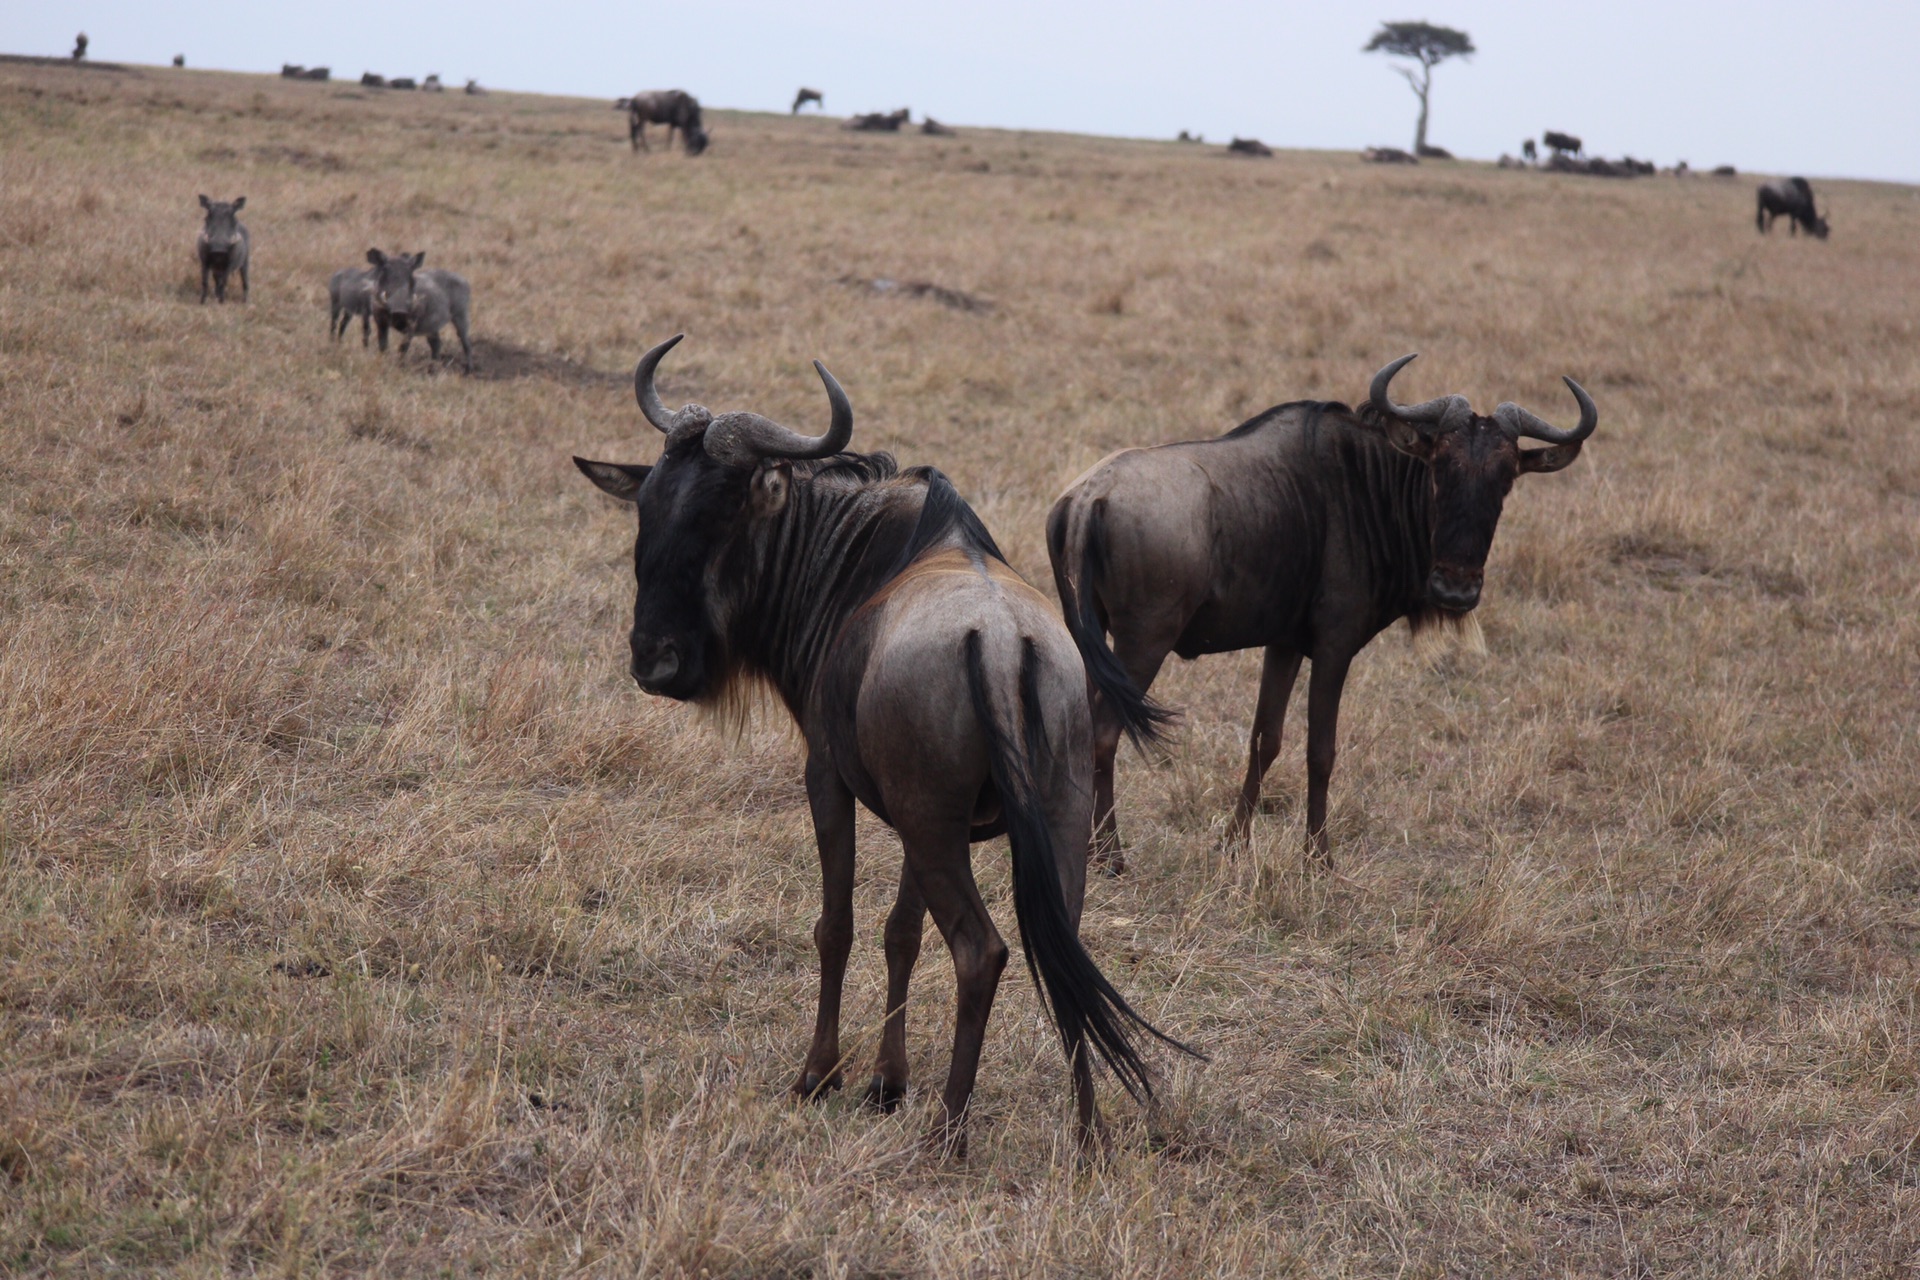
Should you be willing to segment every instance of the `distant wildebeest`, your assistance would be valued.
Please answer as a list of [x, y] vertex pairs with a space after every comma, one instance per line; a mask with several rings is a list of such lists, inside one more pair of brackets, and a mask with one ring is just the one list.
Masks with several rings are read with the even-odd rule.
[[803, 87], [798, 90], [793, 102], [790, 114], [797, 114], [801, 108], [810, 102], [824, 109], [823, 93], [815, 89]]
[[1522, 158], [1530, 164], [1536, 164], [1538, 160], [1538, 150], [1534, 139], [1530, 137], [1523, 141], [1521, 152]]
[[388, 80], [386, 87], [395, 90], [412, 91], [418, 89], [415, 80], [409, 77], [400, 77]]
[[1176, 138], [1176, 142], [1187, 143], [1204, 143], [1204, 136], [1195, 132], [1190, 134], [1188, 130], [1181, 129]]
[[466, 83], [464, 91], [467, 95], [477, 96], [486, 94], [487, 91], [481, 86], [477, 80], [470, 78]]
[[250, 237], [247, 229], [236, 216], [245, 205], [247, 197], [241, 196], [230, 202], [218, 202], [201, 193], [198, 201], [205, 212], [203, 226], [197, 237], [196, 249], [201, 271], [201, 303], [207, 301], [210, 277], [216, 300], [224, 305], [227, 281], [230, 272], [238, 272], [241, 283], [243, 301], [249, 296]]
[[427, 75], [422, 81], [420, 87], [423, 92], [443, 92], [443, 86], [440, 76], [436, 73]]
[[184, 54], [178, 53], [172, 58], [172, 65], [176, 68], [185, 68], [185, 59]]
[[364, 72], [360, 82], [363, 87], [387, 88], [387, 81], [383, 76], [370, 72]]
[[846, 121], [842, 128], [855, 131], [898, 132], [902, 126], [910, 120], [910, 110], [905, 107], [889, 113], [873, 113], [857, 114]]
[[[1309, 858], [1330, 862], [1326, 817], [1340, 699], [1351, 661], [1374, 636], [1403, 616], [1415, 631], [1464, 618], [1479, 602], [1485, 563], [1508, 490], [1519, 473], [1556, 471], [1572, 462], [1597, 423], [1597, 410], [1583, 389], [1566, 379], [1582, 413], [1577, 427], [1562, 431], [1512, 403], [1478, 416], [1463, 396], [1444, 396], [1409, 408], [1392, 404], [1387, 387], [1411, 355], [1381, 368], [1360, 411], [1332, 402], [1295, 402], [1268, 409], [1219, 439], [1120, 451], [1077, 479], [1051, 508], [1047, 528], [1049, 554], [1065, 617], [1085, 659], [1094, 696], [1096, 856], [1119, 866], [1121, 854], [1113, 808], [1113, 759], [1120, 737], [1151, 738], [1165, 712], [1142, 699], [1170, 651], [1184, 658], [1264, 646], [1265, 658], [1245, 780], [1229, 829], [1230, 839], [1243, 838], [1258, 803], [1261, 780], [1276, 755], [1288, 700], [1303, 658], [1311, 659], [1308, 712], [1306, 833]], [[1551, 448], [1522, 451], [1522, 438], [1545, 440]]]
[[1576, 136], [1550, 130], [1543, 133], [1542, 140], [1550, 150], [1571, 154], [1577, 154], [1584, 150], [1582, 139]]
[[1764, 183], [1757, 190], [1756, 227], [1762, 233], [1769, 232], [1774, 218], [1784, 215], [1790, 219], [1790, 234], [1796, 234], [1803, 228], [1818, 238], [1827, 239], [1830, 229], [1827, 220], [1816, 212], [1813, 189], [1805, 178], [1796, 176]]
[[75, 61], [83, 60], [86, 56], [89, 40], [85, 32], [81, 32], [76, 37], [75, 44], [71, 54], [71, 59]]
[[714, 415], [698, 404], [669, 412], [653, 389], [656, 366], [679, 336], [650, 349], [635, 370], [635, 395], [647, 420], [666, 437], [660, 461], [650, 466], [574, 460], [595, 485], [638, 509], [630, 673], [646, 693], [726, 709], [763, 684], [779, 695], [806, 743], [805, 781], [823, 874], [823, 906], [814, 934], [822, 973], [814, 1037], [792, 1092], [814, 1098], [843, 1084], [838, 1015], [853, 926], [856, 800], [899, 833], [905, 856], [896, 902], [886, 924], [887, 1012], [867, 1103], [891, 1111], [908, 1089], [904, 1004], [929, 911], [952, 956], [958, 992], [952, 1056], [935, 1140], [960, 1155], [988, 1015], [1009, 953], [976, 888], [968, 846], [1005, 832], [1011, 848], [1014, 908], [1032, 977], [1067, 1049], [1083, 1144], [1095, 1131], [1091, 1057], [1097, 1052], [1131, 1093], [1152, 1092], [1133, 1037], [1159, 1035], [1104, 978], [1079, 940], [1091, 798], [1087, 682], [1075, 644], [1045, 599], [1008, 566], [983, 524], [942, 474], [928, 467], [899, 472], [891, 456], [843, 453], [853, 429], [851, 402], [817, 360], [832, 412], [827, 432], [810, 438], [751, 412]]
[[294, 79], [300, 79], [305, 77], [305, 67], [300, 64], [283, 64], [280, 72], [281, 78]]
[[307, 70], [302, 78], [309, 81], [324, 82], [330, 80], [330, 68], [326, 66], [316, 66]]
[[1361, 158], [1366, 162], [1380, 164], [1397, 164], [1416, 165], [1420, 162], [1413, 154], [1402, 149], [1393, 147], [1370, 147], [1361, 153]]
[[1421, 159], [1452, 160], [1456, 158], [1447, 148], [1429, 144], [1422, 144], [1417, 148], [1416, 155]]
[[1711, 170], [1712, 176], [1723, 178], [1731, 178], [1737, 176], [1737, 169], [1732, 164], [1722, 164]]
[[371, 310], [380, 352], [387, 352], [389, 328], [402, 333], [398, 354], [404, 357], [414, 337], [425, 335], [431, 356], [437, 360], [441, 352], [439, 330], [451, 322], [462, 346], [465, 373], [472, 374], [472, 360], [469, 324], [471, 290], [466, 278], [447, 270], [420, 270], [425, 252], [387, 254], [376, 248], [368, 250], [367, 258], [375, 270]]
[[368, 345], [371, 326], [371, 315], [377, 277], [376, 269], [369, 266], [344, 268], [333, 273], [329, 283], [330, 318], [329, 323], [330, 337], [337, 341], [344, 333], [352, 318], [357, 315], [361, 319], [363, 348]]
[[684, 153], [697, 156], [707, 148], [708, 136], [703, 126], [699, 101], [683, 89], [639, 92], [627, 100], [630, 140], [632, 151], [650, 150], [645, 137], [646, 124], [666, 125], [668, 149], [672, 146], [675, 130], [679, 131]]
[[957, 136], [956, 130], [938, 121], [931, 116], [927, 116], [923, 121], [921, 128], [922, 135], [949, 137]]
[[1228, 154], [1255, 157], [1269, 157], [1273, 155], [1272, 149], [1257, 139], [1234, 136], [1227, 146], [1226, 150]]

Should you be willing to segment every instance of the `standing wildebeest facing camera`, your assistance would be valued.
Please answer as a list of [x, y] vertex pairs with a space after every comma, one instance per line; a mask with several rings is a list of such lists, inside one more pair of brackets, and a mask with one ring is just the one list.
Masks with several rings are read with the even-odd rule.
[[1769, 232], [1774, 217], [1785, 216], [1790, 219], [1790, 235], [1803, 228], [1816, 237], [1826, 239], [1831, 231], [1827, 220], [1816, 212], [1813, 190], [1805, 177], [1791, 177], [1762, 184], [1757, 191], [1756, 228], [1763, 233]]
[[[1309, 658], [1307, 839], [1308, 856], [1330, 866], [1326, 816], [1340, 698], [1351, 661], [1374, 636], [1404, 616], [1415, 630], [1463, 617], [1478, 604], [1486, 560], [1508, 491], [1519, 473], [1557, 471], [1572, 462], [1598, 422], [1594, 402], [1571, 378], [1565, 379], [1581, 410], [1578, 426], [1564, 431], [1507, 402], [1485, 417], [1456, 394], [1404, 409], [1391, 403], [1387, 387], [1411, 355], [1380, 369], [1359, 412], [1337, 403], [1304, 401], [1275, 406], [1218, 439], [1122, 450], [1069, 485], [1048, 516], [1048, 550], [1067, 623], [1084, 655], [1094, 696], [1096, 855], [1118, 869], [1123, 861], [1113, 811], [1113, 759], [1121, 735], [1150, 740], [1167, 713], [1142, 699], [1170, 651], [1183, 658], [1264, 646], [1265, 658], [1244, 785], [1230, 825], [1230, 842], [1244, 837], [1258, 803], [1261, 781], [1277, 753], [1288, 700], [1303, 658]], [[1521, 438], [1544, 440], [1549, 449], [1520, 449]]]
[[343, 335], [351, 319], [356, 315], [361, 318], [363, 347], [368, 345], [371, 326], [371, 313], [378, 271], [375, 267], [346, 267], [333, 273], [329, 283], [330, 318], [329, 323], [330, 337], [336, 340]]
[[201, 270], [201, 303], [206, 303], [210, 277], [216, 299], [224, 305], [227, 281], [230, 272], [239, 272], [243, 301], [249, 296], [249, 274], [250, 238], [247, 228], [237, 219], [237, 214], [246, 204], [244, 195], [231, 202], [212, 201], [202, 193], [198, 200], [205, 213], [203, 225], [196, 242], [196, 250]]
[[626, 101], [629, 118], [630, 145], [633, 151], [650, 150], [645, 137], [645, 128], [648, 123], [665, 125], [667, 129], [667, 147], [671, 148], [675, 130], [680, 132], [683, 149], [687, 155], [700, 155], [708, 146], [708, 137], [703, 127], [701, 107], [697, 99], [683, 90], [649, 91], [636, 94]]
[[815, 89], [803, 87], [798, 90], [789, 114], [797, 114], [800, 109], [809, 103], [824, 108], [823, 94]]
[[425, 335], [431, 356], [437, 360], [441, 352], [439, 330], [451, 322], [462, 346], [465, 373], [473, 372], [469, 331], [470, 287], [465, 278], [448, 270], [420, 270], [425, 252], [387, 254], [376, 248], [368, 250], [367, 259], [374, 269], [372, 317], [378, 333], [378, 347], [383, 354], [388, 348], [388, 334], [390, 327], [403, 334], [398, 354], [404, 356], [415, 336]]
[[646, 419], [667, 437], [653, 466], [574, 461], [598, 487], [638, 508], [631, 674], [648, 693], [726, 709], [761, 682], [779, 694], [807, 743], [805, 779], [823, 874], [823, 908], [814, 932], [822, 972], [814, 1037], [793, 1092], [812, 1097], [843, 1083], [838, 1014], [852, 933], [856, 799], [899, 833], [905, 853], [897, 900], [885, 927], [889, 1011], [866, 1101], [891, 1111], [908, 1087], [904, 1003], [928, 911], [951, 951], [958, 989], [956, 1027], [937, 1140], [964, 1154], [965, 1124], [989, 1013], [1008, 953], [972, 878], [969, 845], [1004, 832], [1011, 844], [1014, 908], [1032, 977], [1068, 1051], [1083, 1143], [1096, 1125], [1090, 1058], [1097, 1051], [1132, 1094], [1151, 1093], [1134, 1035], [1158, 1035], [1103, 977], [1078, 939], [1091, 815], [1091, 741], [1084, 669], [1073, 641], [1046, 600], [1007, 565], [984, 526], [943, 475], [928, 467], [899, 472], [890, 456], [843, 453], [852, 433], [851, 402], [822, 364], [815, 363], [832, 407], [829, 430], [812, 439], [750, 412], [715, 415], [695, 404], [670, 413], [654, 391], [654, 370], [679, 336], [649, 350], [635, 370], [635, 393]]

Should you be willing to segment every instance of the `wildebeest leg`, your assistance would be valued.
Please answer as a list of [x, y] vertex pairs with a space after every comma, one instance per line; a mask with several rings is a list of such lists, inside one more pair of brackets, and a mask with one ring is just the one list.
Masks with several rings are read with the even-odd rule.
[[1278, 753], [1288, 704], [1302, 660], [1301, 654], [1270, 645], [1265, 651], [1260, 689], [1250, 738], [1247, 774], [1227, 834], [1229, 845], [1237, 844], [1247, 836], [1253, 814], [1258, 806], [1262, 782]]
[[942, 1099], [942, 1115], [931, 1141], [956, 1157], [966, 1155], [965, 1119], [977, 1072], [985, 1031], [1000, 977], [1008, 959], [1008, 948], [995, 927], [980, 896], [971, 871], [968, 832], [964, 825], [900, 831], [911, 873], [952, 955], [957, 987], [956, 1020], [950, 1069]]
[[[1089, 861], [1115, 876], [1125, 871], [1124, 849], [1117, 832], [1114, 793], [1115, 756], [1123, 732], [1118, 717], [1098, 695], [1093, 699], [1094, 783], [1093, 836]], [[1113, 649], [1137, 689], [1148, 690], [1172, 645], [1151, 642], [1130, 644], [1116, 635]]]
[[1329, 871], [1333, 866], [1326, 826], [1329, 785], [1335, 762], [1338, 712], [1345, 679], [1350, 665], [1351, 654], [1314, 656], [1310, 674], [1307, 742], [1308, 794], [1306, 845], [1308, 860]]
[[853, 932], [852, 888], [855, 856], [854, 797], [828, 758], [817, 753], [808, 759], [806, 783], [822, 871], [822, 910], [813, 932], [820, 963], [820, 987], [814, 1036], [801, 1075], [792, 1088], [795, 1094], [809, 1098], [843, 1084], [838, 1036], [843, 983]]
[[897, 898], [885, 925], [884, 941], [888, 972], [885, 1021], [873, 1076], [864, 1094], [864, 1104], [891, 1113], [906, 1094], [909, 1075], [905, 1028], [905, 1007], [912, 971], [919, 955], [927, 909], [908, 867], [903, 861]]

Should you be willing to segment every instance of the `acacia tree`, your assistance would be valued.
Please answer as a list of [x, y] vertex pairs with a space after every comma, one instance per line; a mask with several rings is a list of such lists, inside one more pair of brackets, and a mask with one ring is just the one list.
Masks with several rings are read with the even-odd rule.
[[1362, 50], [1415, 60], [1418, 69], [1396, 65], [1393, 69], [1404, 77], [1421, 103], [1413, 148], [1417, 156], [1427, 151], [1427, 131], [1432, 68], [1439, 63], [1453, 56], [1469, 56], [1476, 51], [1468, 34], [1459, 30], [1423, 22], [1385, 22]]

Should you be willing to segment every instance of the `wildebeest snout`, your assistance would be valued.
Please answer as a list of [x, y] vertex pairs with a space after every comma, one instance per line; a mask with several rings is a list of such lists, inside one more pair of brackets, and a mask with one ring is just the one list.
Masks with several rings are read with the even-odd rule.
[[669, 639], [650, 640], [635, 634], [630, 639], [632, 653], [631, 672], [637, 683], [648, 692], [658, 692], [669, 686], [681, 669], [681, 661], [677, 646]]
[[1430, 573], [1427, 585], [1427, 593], [1433, 604], [1448, 611], [1464, 613], [1474, 609], [1480, 597], [1484, 575], [1482, 569], [1469, 569], [1437, 563]]

